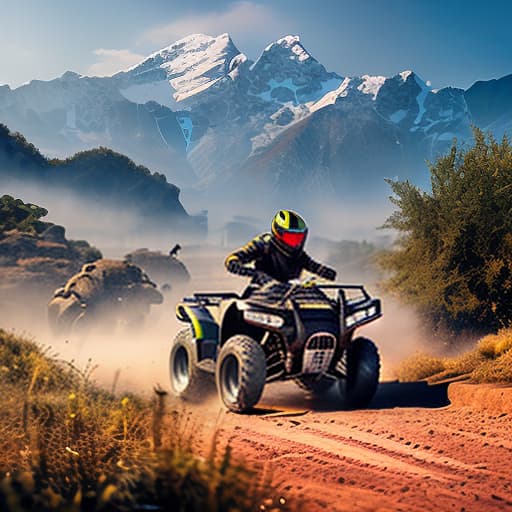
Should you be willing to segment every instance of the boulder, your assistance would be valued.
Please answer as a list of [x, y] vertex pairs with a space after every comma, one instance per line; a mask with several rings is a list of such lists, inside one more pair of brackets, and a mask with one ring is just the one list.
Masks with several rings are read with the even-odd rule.
[[84, 332], [94, 326], [110, 330], [120, 323], [127, 325], [141, 325], [152, 304], [161, 304], [164, 300], [156, 286], [139, 267], [125, 261], [101, 259], [84, 265], [80, 272], [72, 276], [63, 287], [55, 291], [54, 296], [48, 305], [48, 319], [51, 327], [57, 334], [67, 334], [73, 332]]
[[177, 244], [168, 254], [158, 251], [152, 251], [145, 248], [137, 250], [125, 255], [125, 260], [140, 267], [157, 283], [161, 286], [166, 285], [174, 286], [186, 283], [190, 280], [190, 275], [185, 265], [178, 258], [178, 253], [181, 247]]

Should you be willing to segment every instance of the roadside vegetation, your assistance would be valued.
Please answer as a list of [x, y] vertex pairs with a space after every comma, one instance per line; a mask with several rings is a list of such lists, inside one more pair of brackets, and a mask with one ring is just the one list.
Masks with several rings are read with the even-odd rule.
[[287, 502], [261, 477], [235, 462], [229, 445], [219, 449], [215, 434], [211, 434], [212, 449], [206, 459], [195, 455], [192, 448], [200, 432], [195, 431], [186, 412], [166, 411], [165, 394], [158, 389], [153, 401], [133, 395], [118, 396], [96, 386], [91, 379], [92, 366], [81, 371], [71, 364], [59, 361], [32, 341], [0, 330], [0, 387], [3, 391], [0, 403], [0, 510], [7, 512], [44, 511], [136, 511], [140, 510], [219, 511], [289, 510]]
[[436, 327], [457, 333], [467, 330], [484, 334], [509, 326], [512, 318], [512, 147], [506, 137], [500, 143], [476, 128], [474, 132], [475, 145], [467, 149], [458, 147], [455, 143], [450, 152], [430, 166], [432, 192], [424, 192], [408, 182], [389, 181], [394, 195], [392, 200], [398, 209], [387, 221], [384, 227], [395, 230], [399, 236], [394, 248], [384, 253], [378, 261], [388, 276], [384, 283], [387, 290], [398, 295], [413, 305]]
[[454, 348], [454, 342], [471, 335], [483, 336], [474, 348], [456, 357], [437, 357], [430, 354], [415, 354], [403, 362], [397, 369], [397, 377], [402, 381], [467, 378], [476, 382], [512, 382], [512, 147], [506, 136], [499, 142], [475, 127], [473, 147], [459, 147], [454, 143], [449, 153], [430, 166], [432, 192], [424, 192], [408, 182], [389, 181], [394, 195], [391, 199], [397, 209], [384, 225], [398, 234], [397, 242], [391, 249], [380, 254], [378, 261], [385, 274], [383, 285], [387, 291], [412, 304], [434, 331], [438, 339], [442, 338]]
[[437, 357], [422, 353], [415, 354], [402, 362], [396, 371], [398, 379], [403, 382], [411, 382], [426, 379], [433, 383], [448, 379], [462, 378], [481, 383], [512, 383], [512, 328], [501, 329], [497, 334], [491, 334], [483, 337], [474, 349], [455, 357]]

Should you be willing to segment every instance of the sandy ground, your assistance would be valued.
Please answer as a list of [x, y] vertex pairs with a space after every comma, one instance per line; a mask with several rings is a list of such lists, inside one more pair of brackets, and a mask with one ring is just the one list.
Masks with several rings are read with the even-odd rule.
[[510, 463], [512, 459], [511, 419], [509, 415], [490, 416], [467, 409], [449, 406], [445, 386], [428, 387], [422, 383], [406, 384], [382, 383], [370, 409], [358, 411], [340, 411], [333, 397], [322, 402], [314, 402], [292, 383], [275, 383], [269, 386], [258, 409], [251, 416], [218, 411], [215, 398], [206, 409], [195, 410], [205, 431], [220, 428], [222, 441], [231, 443], [235, 454], [246, 459], [249, 463], [273, 475], [273, 481], [284, 498], [302, 501], [304, 511], [452, 511], [477, 511], [512, 510], [512, 480], [510, 476]]

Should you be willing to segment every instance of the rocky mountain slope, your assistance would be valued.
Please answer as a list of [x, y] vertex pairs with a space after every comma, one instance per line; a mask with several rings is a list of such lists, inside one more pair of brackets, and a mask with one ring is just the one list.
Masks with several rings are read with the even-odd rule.
[[297, 36], [286, 36], [268, 45], [254, 63], [239, 51], [227, 33], [214, 37], [194, 33], [151, 55], [136, 66], [108, 77], [87, 77], [68, 72], [58, 79], [48, 82], [34, 81], [16, 89], [0, 88], [0, 115], [14, 129], [20, 130], [49, 153], [100, 144], [123, 150], [128, 155], [165, 173], [180, 185], [235, 197], [249, 183], [259, 183], [266, 192], [282, 197], [301, 189], [335, 192], [338, 197], [352, 195], [362, 189], [380, 194], [388, 192], [383, 177], [408, 178], [423, 186], [428, 186], [425, 159], [431, 160], [450, 146], [454, 138], [464, 142], [472, 137], [471, 124], [492, 130], [499, 136], [511, 130], [512, 76], [476, 84], [466, 91], [450, 87], [437, 90], [412, 71], [404, 71], [392, 77], [373, 76], [347, 77], [329, 71], [309, 53]]
[[47, 210], [34, 204], [27, 203], [4, 194], [0, 199], [0, 304], [6, 309], [15, 298], [27, 293], [32, 296], [39, 293], [46, 297], [55, 288], [63, 283], [85, 263], [101, 258], [101, 253], [84, 241], [74, 241], [66, 239], [64, 227], [40, 220], [48, 214]]

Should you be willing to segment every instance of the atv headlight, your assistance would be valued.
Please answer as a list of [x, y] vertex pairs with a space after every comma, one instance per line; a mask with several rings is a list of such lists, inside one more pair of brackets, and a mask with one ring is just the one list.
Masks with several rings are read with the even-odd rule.
[[280, 328], [284, 324], [284, 320], [281, 316], [266, 313], [262, 312], [258, 312], [249, 310], [243, 311], [243, 316], [246, 321], [264, 326], [267, 326], [275, 328]]

